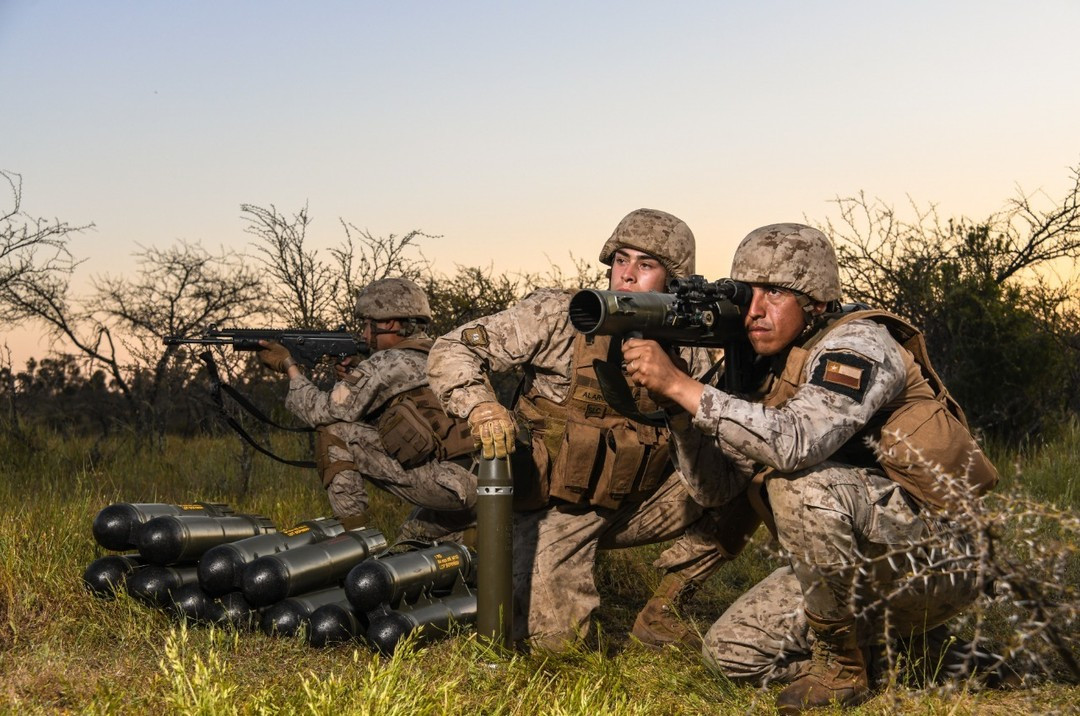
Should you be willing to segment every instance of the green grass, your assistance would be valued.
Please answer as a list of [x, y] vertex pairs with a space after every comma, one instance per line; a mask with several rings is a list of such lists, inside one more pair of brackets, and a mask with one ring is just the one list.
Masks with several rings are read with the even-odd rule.
[[[298, 641], [214, 629], [186, 628], [126, 597], [109, 602], [88, 597], [79, 579], [87, 563], [106, 552], [94, 544], [89, 527], [97, 510], [114, 501], [223, 501], [242, 511], [264, 514], [282, 526], [329, 511], [313, 472], [283, 467], [257, 456], [248, 494], [241, 494], [240, 444], [233, 438], [166, 441], [164, 451], [136, 450], [129, 438], [101, 443], [34, 433], [24, 442], [0, 434], [0, 693], [0, 713], [380, 714], [654, 714], [771, 712], [775, 691], [732, 685], [706, 667], [698, 656], [671, 649], [655, 653], [626, 638], [634, 616], [660, 578], [650, 566], [661, 545], [602, 555], [597, 577], [604, 600], [595, 634], [579, 649], [563, 655], [492, 653], [468, 631], [425, 647], [399, 649], [393, 658], [380, 657], [356, 645], [315, 651]], [[975, 692], [962, 685], [944, 691], [889, 688], [854, 713], [1041, 713], [1065, 711], [1080, 700], [1080, 689], [1052, 675], [1035, 688], [1002, 692]], [[1009, 476], [1005, 488], [1075, 514], [1080, 430], [1072, 424], [1047, 443], [1016, 454], [991, 453]], [[776, 556], [760, 534], [743, 555], [711, 581], [689, 608], [689, 615], [703, 631], [741, 592], [772, 570]], [[374, 525], [392, 537], [408, 507], [377, 491], [372, 495]], [[1008, 606], [992, 605], [1000, 614], [985, 621], [1002, 638], [1013, 627]], [[1074, 559], [1064, 572], [1074, 594], [1080, 575]], [[283, 451], [298, 455], [302, 444], [282, 445]]]

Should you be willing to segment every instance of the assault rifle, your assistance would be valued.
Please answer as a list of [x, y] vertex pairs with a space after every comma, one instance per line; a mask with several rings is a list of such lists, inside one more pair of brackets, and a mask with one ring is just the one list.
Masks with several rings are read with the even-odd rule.
[[[729, 278], [710, 282], [698, 274], [686, 278], [675, 278], [668, 282], [668, 292], [625, 292], [588, 289], [577, 292], [569, 303], [569, 318], [574, 328], [587, 335], [651, 338], [666, 345], [724, 348], [723, 387], [730, 392], [744, 392], [749, 389], [750, 367], [754, 354], [745, 333], [742, 313], [752, 300], [752, 286]], [[638, 411], [621, 374], [621, 340], [613, 340], [608, 360], [593, 363], [605, 398], [618, 412], [641, 422], [660, 425], [661, 415], [645, 415]]]
[[[369, 345], [350, 334], [343, 325], [334, 331], [322, 331], [298, 329], [222, 329], [212, 326], [199, 337], [168, 336], [163, 339], [166, 346], [190, 345], [223, 346], [231, 345], [235, 351], [257, 351], [264, 348], [259, 341], [275, 341], [286, 347], [291, 355], [299, 364], [309, 368], [314, 366], [325, 356], [331, 356], [339, 362], [352, 355], [370, 355]], [[280, 425], [268, 417], [245, 397], [222, 380], [211, 351], [205, 350], [198, 357], [206, 364], [211, 380], [211, 395], [225, 421], [247, 442], [256, 450], [279, 462], [298, 467], [316, 467], [313, 461], [283, 459], [258, 443], [225, 408], [221, 393], [227, 394], [246, 411], [259, 420], [278, 429], [293, 432], [314, 432], [313, 428]]]
[[275, 341], [283, 345], [300, 365], [311, 368], [324, 356], [331, 356], [339, 362], [352, 355], [368, 355], [370, 351], [366, 343], [356, 338], [341, 325], [336, 331], [322, 331], [298, 329], [219, 329], [212, 325], [201, 337], [168, 336], [163, 339], [166, 346], [191, 345], [232, 346], [235, 351], [257, 351], [264, 348], [259, 341]]

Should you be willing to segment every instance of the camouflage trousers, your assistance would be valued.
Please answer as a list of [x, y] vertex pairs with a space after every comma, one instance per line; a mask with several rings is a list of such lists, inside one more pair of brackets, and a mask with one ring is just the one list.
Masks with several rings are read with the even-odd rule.
[[575, 641], [588, 630], [593, 612], [601, 600], [593, 577], [597, 550], [619, 549], [679, 538], [653, 562], [655, 567], [670, 572], [677, 571], [689, 581], [700, 584], [728, 558], [720, 535], [727, 507], [705, 509], [693, 501], [681, 477], [676, 472], [644, 502], [608, 509], [563, 504], [515, 515], [513, 567], [514, 575], [514, 640], [528, 639], [534, 645], [557, 650]]
[[855, 616], [860, 641], [865, 645], [885, 637], [918, 635], [950, 619], [972, 602], [979, 593], [980, 584], [970, 540], [954, 531], [946, 520], [927, 516], [896, 483], [876, 472], [827, 462], [805, 470], [769, 478], [766, 483], [781, 548], [789, 555], [790, 565], [778, 569], [736, 600], [705, 635], [704, 657], [729, 678], [763, 683], [794, 681], [807, 666], [814, 637], [805, 617], [806, 610], [829, 621]]
[[408, 470], [386, 453], [376, 428], [363, 423], [338, 422], [324, 428], [337, 440], [326, 446], [326, 460], [329, 465], [348, 466], [334, 473], [327, 484], [327, 495], [335, 516], [341, 518], [366, 515], [369, 503], [365, 484], [370, 483], [417, 507], [402, 528], [401, 538], [426, 540], [455, 539], [462, 531], [475, 524], [476, 476], [468, 469], [457, 463], [433, 461]]

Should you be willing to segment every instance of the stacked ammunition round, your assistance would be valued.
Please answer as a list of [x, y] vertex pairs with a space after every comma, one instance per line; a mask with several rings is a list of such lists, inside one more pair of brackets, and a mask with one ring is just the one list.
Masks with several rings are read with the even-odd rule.
[[350, 602], [361, 612], [369, 612], [384, 605], [395, 609], [402, 601], [413, 602], [422, 595], [449, 591], [458, 581], [472, 582], [475, 560], [469, 548], [453, 543], [444, 543], [427, 548], [385, 556], [364, 562], [351, 569], [345, 580], [345, 591]]
[[477, 614], [477, 603], [475, 595], [467, 594], [459, 596], [453, 596], [397, 610], [370, 614], [370, 625], [367, 631], [368, 641], [382, 653], [392, 654], [401, 640], [413, 633], [420, 644], [446, 634], [453, 624], [462, 625], [475, 623]]
[[347, 531], [328, 540], [258, 558], [245, 567], [242, 583], [244, 595], [253, 606], [268, 606], [292, 596], [333, 586], [339, 586], [341, 579], [359, 562], [386, 549], [388, 543], [382, 533], [374, 529], [362, 528]]
[[243, 572], [246, 565], [263, 556], [279, 553], [325, 540], [343, 533], [344, 529], [340, 521], [327, 517], [303, 522], [279, 532], [258, 535], [211, 547], [199, 560], [198, 569], [200, 586], [208, 593], [214, 596], [241, 589]]
[[97, 542], [107, 549], [119, 551], [137, 549], [137, 531], [140, 526], [154, 518], [164, 516], [189, 515], [193, 514], [219, 517], [232, 514], [233, 510], [223, 503], [196, 502], [187, 504], [143, 503], [114, 503], [103, 508], [95, 517], [92, 527], [93, 534]]
[[369, 625], [366, 615], [358, 612], [347, 599], [338, 602], [321, 606], [311, 614], [308, 632], [308, 644], [315, 647], [329, 646], [364, 637]]
[[95, 596], [105, 599], [113, 599], [125, 585], [127, 578], [136, 570], [146, 564], [145, 560], [139, 554], [124, 554], [122, 555], [107, 555], [93, 561], [84, 571], [83, 580], [84, 584]]
[[161, 516], [153, 519], [140, 526], [136, 537], [140, 554], [151, 564], [164, 565], [196, 560], [212, 547], [254, 536], [274, 532], [275, 528], [268, 518], [257, 515], [235, 514], [221, 517], [194, 515]]
[[134, 598], [150, 606], [164, 608], [171, 604], [173, 593], [188, 585], [197, 585], [197, 571], [195, 565], [170, 567], [151, 564], [146, 566], [129, 576], [127, 580], [127, 591]]
[[313, 612], [323, 606], [345, 600], [344, 588], [339, 587], [330, 588], [296, 596], [285, 599], [265, 609], [261, 619], [262, 630], [269, 635], [284, 636], [294, 636], [307, 624]]

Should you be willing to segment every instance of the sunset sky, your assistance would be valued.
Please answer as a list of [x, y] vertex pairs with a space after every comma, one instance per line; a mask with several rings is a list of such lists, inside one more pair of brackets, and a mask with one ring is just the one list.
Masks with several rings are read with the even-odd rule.
[[[456, 264], [492, 266], [497, 270], [538, 270], [573, 255], [593, 260], [616, 222], [630, 210], [647, 205], [682, 217], [698, 236], [698, 271], [713, 279], [727, 273], [734, 245], [751, 229], [770, 222], [828, 218], [831, 199], [863, 191], [895, 204], [936, 202], [945, 215], [985, 216], [1022, 188], [1060, 197], [1080, 159], [1079, 4], [1076, 0], [936, 2], [534, 2], [204, 2], [0, 0], [0, 168], [23, 175], [24, 212], [97, 228], [72, 240], [72, 252], [84, 259], [77, 278], [130, 271], [137, 246], [166, 246], [180, 239], [245, 249], [240, 203], [254, 203], [292, 213], [306, 203], [315, 219], [310, 235], [315, 246], [332, 246], [342, 238], [339, 217], [379, 235], [417, 230], [443, 236], [422, 246], [446, 273]], [[5, 335], [17, 365], [49, 347], [24, 330]]]

